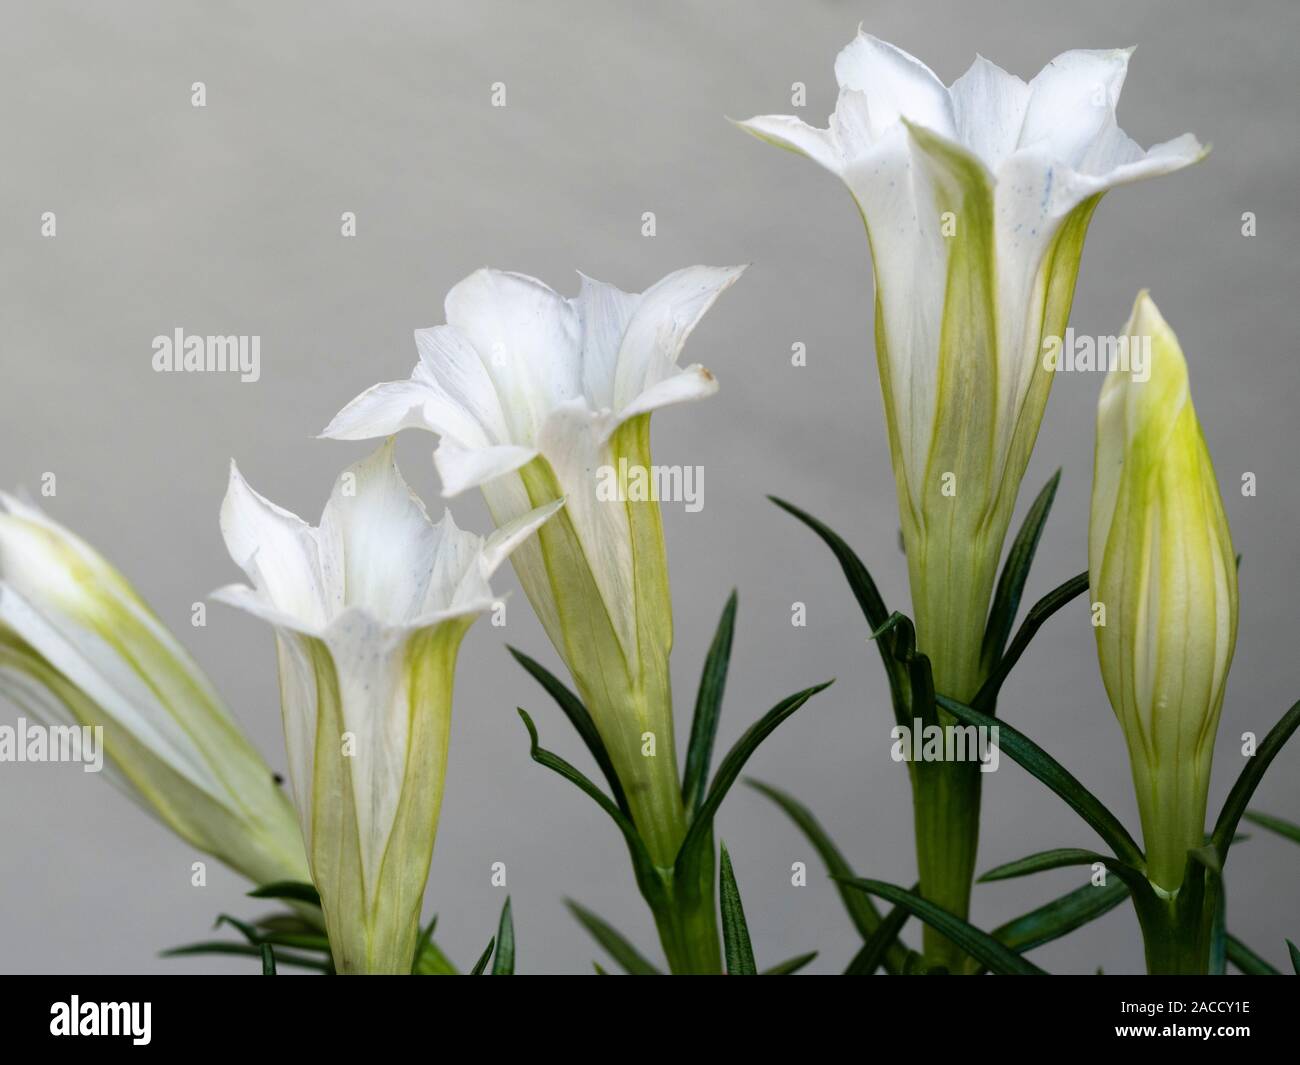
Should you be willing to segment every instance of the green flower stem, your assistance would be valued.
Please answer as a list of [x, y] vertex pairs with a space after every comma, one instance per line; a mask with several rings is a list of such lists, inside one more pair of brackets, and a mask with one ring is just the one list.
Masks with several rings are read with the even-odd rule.
[[[982, 776], [978, 762], [919, 762], [913, 764], [913, 790], [915, 834], [921, 896], [963, 919], [968, 917], [978, 841]], [[927, 924], [923, 931], [924, 954], [929, 964], [945, 966], [952, 973], [962, 972], [967, 966], [967, 957], [957, 946]], [[940, 712], [941, 724], [953, 722], [946, 713]]]
[[645, 896], [653, 912], [662, 947], [673, 975], [717, 975], [722, 973], [722, 955], [718, 924], [713, 871], [712, 840], [708, 846], [709, 858], [693, 881], [684, 881], [671, 870], [660, 870], [664, 891]]
[[[665, 690], [655, 698], [635, 692], [622, 703], [616, 716], [608, 703], [596, 703], [585, 685], [578, 684], [586, 705], [596, 707], [597, 721], [608, 721], [612, 716], [631, 724], [603, 737], [626, 797], [632, 820], [656, 866], [671, 868], [686, 831], [687, 825], [674, 746], [670, 698]], [[647, 754], [644, 738], [648, 733], [654, 737], [654, 754]]]
[[1195, 909], [1181, 892], [1170, 898], [1155, 897], [1134, 904], [1143, 934], [1148, 974], [1153, 975], [1205, 975], [1209, 973], [1212, 941], [1213, 909], [1208, 903]]

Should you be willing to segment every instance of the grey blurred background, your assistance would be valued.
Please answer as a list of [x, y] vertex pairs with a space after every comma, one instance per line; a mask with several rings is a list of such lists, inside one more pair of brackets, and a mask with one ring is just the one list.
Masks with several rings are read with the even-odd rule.
[[[59, 479], [48, 509], [116, 561], [201, 661], [273, 766], [284, 768], [271, 638], [263, 625], [217, 605], [192, 629], [190, 604], [238, 576], [220, 541], [216, 517], [232, 455], [258, 490], [314, 521], [337, 472], [366, 447], [312, 439], [338, 407], [371, 382], [407, 376], [415, 360], [412, 329], [440, 323], [445, 290], [481, 264], [532, 273], [571, 294], [578, 269], [636, 291], [686, 263], [754, 264], [697, 329], [685, 352], [721, 378], [714, 400], [656, 414], [655, 461], [705, 465], [703, 512], [664, 511], [676, 597], [679, 741], [684, 739], [702, 657], [729, 589], [740, 587], [741, 615], [719, 749], [784, 694], [833, 675], [839, 679], [764, 744], [749, 772], [792, 791], [813, 808], [860, 873], [907, 884], [914, 878], [909, 784], [888, 755], [890, 715], [882, 669], [837, 566], [813, 536], [763, 499], [779, 493], [819, 515], [856, 544], [892, 606], [908, 603], [872, 346], [867, 244], [849, 197], [832, 176], [731, 129], [723, 117], [790, 111], [791, 82], [807, 83], [806, 119], [820, 125], [834, 105], [833, 59], [858, 25], [915, 53], [951, 82], [979, 52], [1026, 78], [1066, 48], [1139, 45], [1120, 106], [1121, 125], [1145, 146], [1191, 129], [1215, 149], [1193, 170], [1109, 194], [1092, 224], [1071, 322], [1079, 333], [1115, 333], [1145, 285], [1182, 338], [1242, 564], [1240, 639], [1217, 749], [1212, 811], [1241, 768], [1240, 733], [1264, 733], [1297, 695], [1295, 531], [1300, 518], [1296, 457], [1297, 80], [1300, 10], [1294, 3], [709, 2], [705, 3], [167, 3], [6, 5], [0, 64], [4, 164], [0, 169], [0, 484], [36, 489], [47, 470]], [[517, 589], [506, 633], [480, 622], [461, 654], [449, 781], [426, 906], [450, 955], [469, 966], [493, 931], [503, 892], [488, 885], [492, 862], [506, 862], [523, 972], [587, 972], [600, 953], [561, 905], [570, 896], [605, 916], [656, 959], [659, 948], [615, 829], [584, 795], [530, 761], [515, 705], [533, 711], [546, 744], [585, 767], [588, 761], [559, 712], [505, 654], [505, 640], [559, 666]], [[0, 969], [10, 972], [251, 971], [243, 961], [159, 960], [160, 948], [204, 937], [216, 913], [258, 914], [241, 880], [212, 864], [206, 889], [189, 886], [192, 850], [78, 767], [0, 765]], [[810, 846], [765, 798], [737, 786], [717, 824], [732, 853], [760, 965], [817, 948], [816, 971], [840, 970], [856, 950], [855, 935]], [[1100, 683], [1082, 601], [1051, 620], [1006, 689], [999, 712], [1034, 736], [1138, 830], [1124, 745]], [[1056, 384], [1020, 509], [1059, 464], [1064, 478], [1028, 591], [1031, 600], [1084, 567], [1097, 375], [1064, 374]], [[1256, 830], [1229, 864], [1231, 929], [1277, 965], [1300, 930], [1300, 848]], [[981, 868], [1051, 846], [1098, 842], [1065, 806], [1006, 759], [986, 784]], [[262, 380], [151, 372], [151, 339], [180, 325], [189, 333], [262, 335]], [[1051, 971], [1140, 971], [1138, 928], [1127, 906], [1032, 957]], [[1071, 871], [975, 889], [973, 920], [990, 928], [1082, 881]], [[1272, 769], [1254, 805], [1300, 819], [1299, 746]], [[436, 505], [431, 435], [406, 433], [399, 452], [407, 477]], [[481, 500], [467, 496], [455, 505], [462, 526], [488, 528]], [[809, 863], [808, 886], [790, 886], [793, 861]], [[1258, 475], [1258, 497], [1239, 494], [1242, 471]], [[357, 213], [357, 237], [339, 236], [343, 211]], [[808, 604], [807, 628], [791, 627], [792, 602]], [[44, 211], [57, 212], [57, 238], [40, 237]], [[191, 107], [192, 82], [206, 82], [207, 108]], [[792, 343], [807, 344], [807, 367], [790, 366]], [[642, 212], [656, 212], [657, 236], [641, 237]], [[506, 83], [507, 107], [491, 107], [492, 83]], [[1240, 235], [1244, 211], [1256, 212], [1258, 235]]]

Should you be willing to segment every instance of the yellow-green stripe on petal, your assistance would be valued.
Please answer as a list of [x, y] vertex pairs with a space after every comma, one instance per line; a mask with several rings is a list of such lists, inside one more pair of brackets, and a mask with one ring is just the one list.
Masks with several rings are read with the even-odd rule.
[[1167, 893], [1179, 889], [1188, 851], [1202, 845], [1213, 748], [1237, 631], [1238, 595], [1233, 544], [1212, 462], [1191, 400], [1186, 361], [1177, 339], [1145, 291], [1140, 294], [1124, 331], [1131, 351], [1144, 344], [1149, 375], [1135, 369], [1110, 371], [1099, 402], [1089, 542], [1089, 564], [1098, 654], [1106, 690], [1127, 741], [1143, 829], [1149, 879]]

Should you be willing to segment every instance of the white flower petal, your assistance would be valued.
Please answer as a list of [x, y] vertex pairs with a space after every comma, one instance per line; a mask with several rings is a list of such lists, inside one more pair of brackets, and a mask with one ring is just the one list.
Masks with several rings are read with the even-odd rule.
[[670, 274], [646, 290], [627, 322], [618, 351], [618, 363], [614, 383], [613, 410], [620, 413], [636, 402], [643, 393], [678, 373], [677, 362], [684, 344], [700, 320], [721, 294], [735, 282], [744, 271], [744, 266], [725, 268], [694, 266]]
[[531, 445], [550, 407], [582, 395], [582, 379], [577, 354], [580, 349], [580, 327], [571, 304], [537, 279], [518, 274], [483, 268], [456, 285], [446, 296], [446, 321], [473, 345], [497, 388], [513, 443]]
[[484, 486], [494, 480], [519, 469], [536, 457], [537, 451], [533, 448], [514, 445], [503, 445], [474, 448], [466, 448], [444, 436], [434, 454], [434, 462], [443, 486], [442, 494], [444, 498], [452, 498], [469, 488]]
[[430, 419], [425, 415], [425, 406], [433, 397], [427, 384], [416, 380], [379, 383], [365, 390], [339, 411], [321, 433], [321, 437], [342, 440], [357, 440], [392, 435], [404, 428], [429, 428]]
[[232, 460], [228, 489], [221, 508], [221, 530], [229, 553], [271, 605], [313, 627], [321, 627], [325, 622], [330, 607], [322, 579], [318, 544], [314, 530], [294, 514], [270, 502], [253, 490]]
[[813, 127], [797, 117], [778, 115], [756, 116], [734, 124], [759, 139], [793, 152], [804, 155], [833, 173], [841, 174], [843, 166], [843, 160], [837, 140], [829, 131]]
[[347, 469], [337, 480], [320, 522], [321, 569], [327, 588], [339, 589], [335, 608], [360, 607], [384, 624], [399, 626], [415, 614], [418, 604], [424, 600], [433, 569], [437, 537], [423, 504], [414, 494], [394, 464], [394, 439], [390, 437], [371, 455]]
[[535, 509], [522, 516], [502, 525], [486, 538], [481, 549], [483, 577], [490, 577], [511, 554], [543, 524], [565, 505], [565, 498], [560, 498]]
[[159, 702], [158, 696], [148, 682], [149, 663], [132, 661], [88, 626], [55, 609], [45, 613], [6, 581], [0, 584], [0, 625], [7, 626], [38, 654], [124, 730], [192, 784], [223, 805], [231, 800], [181, 724]]
[[1097, 139], [1113, 120], [1132, 48], [1102, 51], [1078, 50], [1063, 53], [1048, 63], [1030, 83], [1030, 95], [1019, 145], [1028, 148], [1045, 142], [1053, 158], [1074, 168], [1080, 167]]
[[1032, 90], [1022, 79], [1009, 73], [979, 55], [973, 64], [951, 87], [951, 93], [957, 140], [981, 158], [988, 168], [994, 169], [1017, 148]]
[[623, 422], [639, 415], [649, 413], [666, 406], [707, 398], [718, 391], [718, 380], [707, 370], [698, 364], [687, 367], [649, 387], [619, 412], [619, 421]]
[[859, 31], [857, 37], [838, 54], [835, 63], [835, 75], [840, 88], [861, 92], [866, 99], [872, 140], [880, 138], [905, 117], [951, 140], [956, 134], [951, 96], [940, 79], [921, 61], [895, 46]]

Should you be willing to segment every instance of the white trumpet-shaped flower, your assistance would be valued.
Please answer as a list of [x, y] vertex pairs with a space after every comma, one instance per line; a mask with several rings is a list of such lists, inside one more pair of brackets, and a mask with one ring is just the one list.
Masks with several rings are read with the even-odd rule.
[[446, 767], [455, 660], [460, 641], [476, 616], [494, 606], [488, 578], [559, 506], [558, 502], [523, 514], [486, 539], [457, 528], [449, 513], [434, 525], [397, 470], [391, 440], [340, 476], [316, 528], [254, 493], [233, 465], [220, 523], [230, 554], [253, 585], [222, 588], [214, 596], [271, 623], [277, 636], [282, 711], [291, 782], [314, 881], [319, 891], [335, 962], [340, 972], [408, 972], [417, 941], [420, 911], [434, 844]]
[[607, 491], [621, 468], [650, 474], [649, 415], [660, 407], [705, 397], [717, 390], [715, 378], [699, 364], [680, 368], [678, 358], [689, 334], [722, 291], [737, 279], [742, 268], [694, 267], [676, 271], [638, 295], [583, 276], [578, 297], [564, 298], [537, 279], [514, 273], [481, 269], [455, 286], [446, 297], [446, 324], [415, 331], [419, 360], [410, 380], [378, 384], [351, 401], [322, 434], [337, 439], [371, 438], [415, 426], [441, 435], [435, 458], [447, 497], [478, 485], [499, 527], [547, 500], [566, 498], [565, 510], [512, 558], [533, 608], [571, 672], [617, 768], [635, 819], [656, 858], [670, 864], [684, 826], [673, 741], [668, 659], [672, 638], [671, 607], [658, 501]]
[[32, 505], [0, 493], [0, 696], [50, 727], [102, 730], [105, 775], [183, 838], [259, 884], [308, 878], [305, 855], [292, 808], [270, 768], [244, 735], [202, 671], [121, 574], [91, 546]]
[[1169, 893], [1181, 885], [1188, 852], [1202, 846], [1214, 743], [1237, 632], [1238, 592], [1233, 543], [1214, 469], [1190, 395], [1187, 364], [1176, 337], [1145, 292], [1140, 294], [1124, 331], [1130, 347], [1149, 345], [1149, 375], [1118, 368], [1108, 374], [1099, 402], [1089, 541], [1090, 590], [1101, 623], [1094, 628], [1106, 692], [1126, 736], [1143, 828], [1149, 880]]
[[835, 60], [839, 97], [827, 130], [788, 116], [757, 117], [740, 125], [761, 139], [805, 155], [844, 180], [866, 224], [875, 274], [877, 355], [920, 643], [933, 659], [937, 684], [957, 698], [970, 698], [990, 664], [981, 662], [981, 641], [997, 565], [1019, 487], [1042, 417], [1052, 376], [1043, 358], [1045, 341], [1064, 335], [1087, 225], [1101, 195], [1112, 187], [1180, 169], [1200, 159], [1206, 150], [1189, 134], [1143, 151], [1116, 123], [1116, 107], [1132, 50], [1071, 51], [1058, 56], [1028, 83], [980, 57], [950, 88], [914, 56], [861, 32]]

